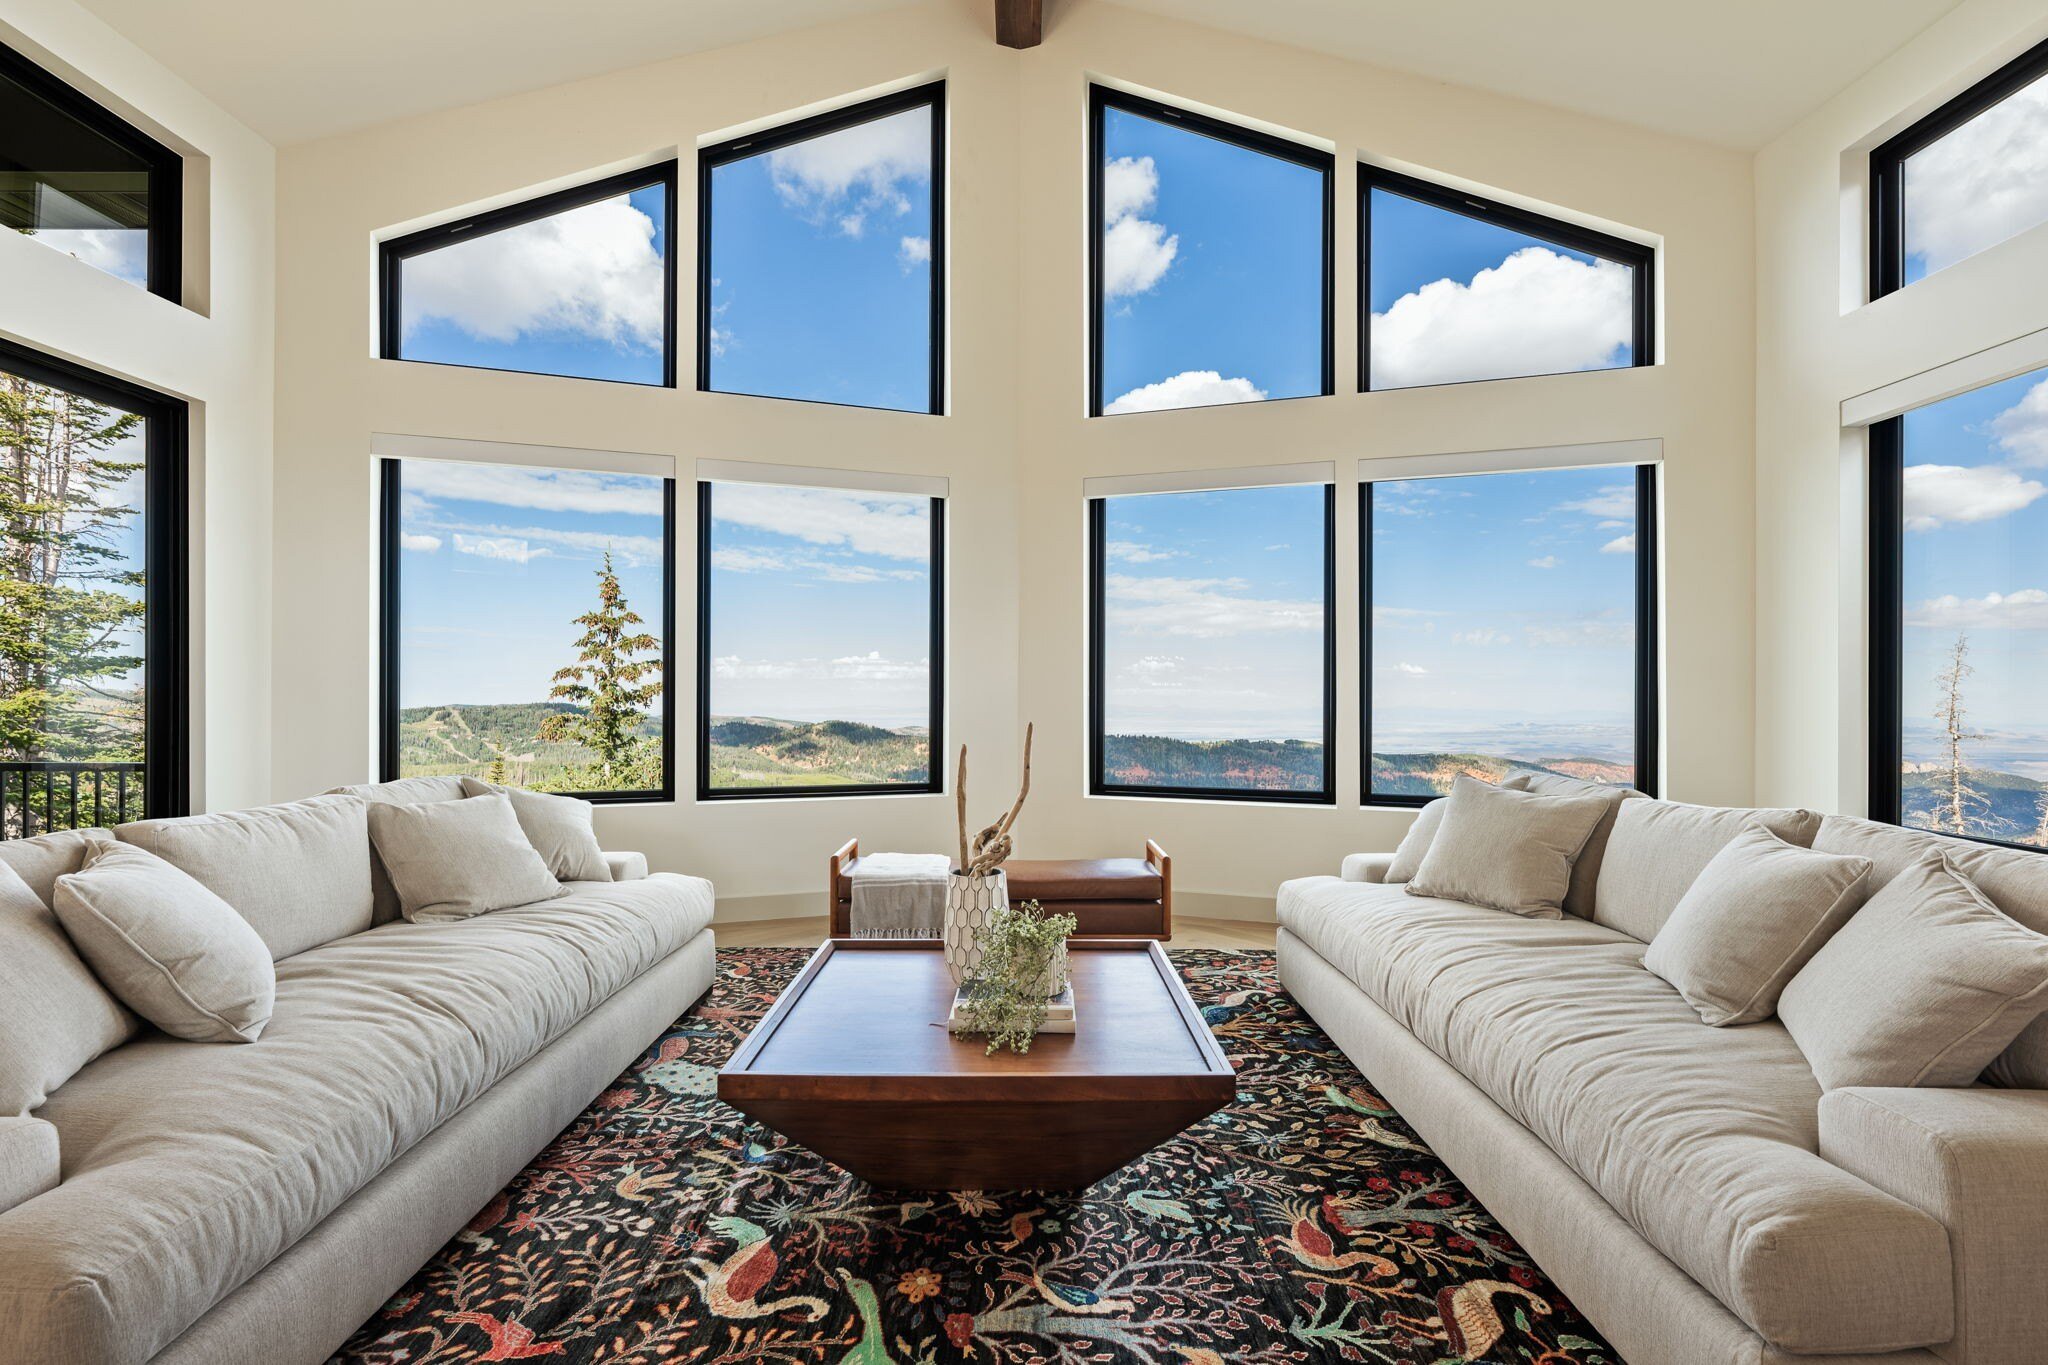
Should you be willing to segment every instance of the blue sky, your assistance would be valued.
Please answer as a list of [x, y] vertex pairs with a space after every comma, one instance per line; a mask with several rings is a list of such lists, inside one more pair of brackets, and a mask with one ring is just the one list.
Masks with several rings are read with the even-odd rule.
[[1630, 466], [1379, 482], [1373, 490], [1373, 737], [1375, 752], [1478, 752], [1527, 759], [1590, 755], [1624, 763], [1633, 759], [1635, 472]]
[[1324, 550], [1324, 485], [1122, 496], [1106, 499], [1104, 730], [1110, 734], [1153, 734], [1185, 739], [1255, 738], [1323, 740]]
[[1904, 167], [1904, 280], [1910, 284], [2048, 219], [2048, 77], [2042, 77], [1906, 159]]
[[892, 728], [929, 725], [930, 566], [930, 499], [789, 486], [723, 483], [713, 485], [710, 594], [711, 714], [717, 717], [750, 715], [802, 722], [844, 718]]
[[1908, 760], [1935, 757], [1936, 678], [1959, 632], [1967, 633], [1974, 672], [1965, 696], [1971, 727], [1986, 736], [1971, 749], [1972, 761], [2048, 780], [2048, 727], [2043, 724], [2042, 679], [2048, 676], [2048, 369], [1988, 386], [1905, 414], [1903, 424], [1905, 479], [1903, 699]]
[[1102, 403], [1110, 413], [1316, 395], [1322, 388], [1323, 176], [1316, 170], [1114, 108], [1104, 111], [1104, 290]]
[[595, 607], [601, 556], [609, 548], [627, 603], [658, 639], [662, 628], [662, 480], [646, 477], [409, 459], [402, 464], [400, 706], [545, 701], [554, 671], [576, 661], [574, 617]]

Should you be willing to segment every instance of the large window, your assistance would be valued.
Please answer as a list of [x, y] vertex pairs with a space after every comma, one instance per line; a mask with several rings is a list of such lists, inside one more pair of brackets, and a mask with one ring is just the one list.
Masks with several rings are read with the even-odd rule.
[[702, 390], [928, 413], [943, 411], [944, 86], [935, 83], [700, 150], [698, 384]]
[[174, 301], [179, 301], [183, 165], [177, 154], [11, 50], [0, 45], [0, 229], [19, 231], [100, 269]]
[[1652, 364], [1653, 251], [1635, 243], [1376, 167], [1360, 165], [1361, 388], [1378, 390], [1637, 366]]
[[699, 487], [699, 790], [701, 798], [936, 792], [941, 788], [943, 619], [943, 501], [940, 497], [777, 484], [703, 481]]
[[1118, 414], [1327, 394], [1333, 391], [1330, 244], [1332, 157], [1327, 153], [1139, 97], [1095, 87], [1092, 93], [1091, 212], [1092, 409], [1095, 414]]
[[673, 251], [675, 164], [669, 162], [389, 240], [381, 244], [381, 356], [392, 359], [654, 385], [673, 384], [676, 293]]
[[1091, 500], [1091, 791], [1097, 794], [1159, 795], [1327, 803], [1333, 800], [1334, 649], [1332, 540], [1334, 488], [1321, 483], [1100, 497]]
[[1872, 296], [1880, 297], [2048, 220], [2048, 43], [2043, 43], [1876, 149], [1872, 155]]
[[1645, 465], [1438, 477], [1364, 483], [1362, 489], [1365, 799], [1368, 804], [1419, 804], [1446, 793], [1459, 774], [1493, 780], [1522, 767], [1655, 791], [1655, 468]]
[[1871, 428], [1873, 609], [1871, 811], [1874, 816], [1918, 828], [2011, 844], [2048, 849], [2048, 577], [2048, 370], [2039, 370], [1907, 412]]
[[647, 476], [423, 459], [387, 459], [383, 465], [383, 778], [464, 774], [521, 787], [608, 800], [653, 800], [672, 796], [671, 677], [674, 481]]
[[0, 838], [183, 813], [187, 799], [185, 409], [180, 403], [0, 342], [0, 703]]

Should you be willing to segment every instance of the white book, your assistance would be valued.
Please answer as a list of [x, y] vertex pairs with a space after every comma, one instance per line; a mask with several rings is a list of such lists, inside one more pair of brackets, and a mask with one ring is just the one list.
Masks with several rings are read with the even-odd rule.
[[[1070, 1034], [1075, 1032], [1075, 1014], [1074, 993], [1070, 982], [1062, 992], [1048, 1002], [1044, 1018], [1038, 1029], [1041, 1033]], [[953, 1032], [972, 1032], [965, 1024], [964, 1018], [971, 993], [971, 986], [963, 985], [957, 991], [948, 1019], [948, 1029]]]

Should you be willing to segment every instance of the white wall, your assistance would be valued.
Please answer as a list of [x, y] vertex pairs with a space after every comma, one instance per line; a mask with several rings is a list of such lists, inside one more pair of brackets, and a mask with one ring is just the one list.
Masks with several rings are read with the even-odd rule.
[[[971, 745], [976, 809], [1007, 799], [1024, 719], [1039, 725], [1034, 791], [1019, 830], [1026, 857], [1134, 852], [1148, 835], [1172, 849], [1186, 912], [1265, 914], [1281, 878], [1332, 869], [1344, 851], [1393, 846], [1411, 813], [1358, 810], [1355, 477], [1357, 459], [1654, 437], [1665, 442], [1668, 791], [1681, 798], [1745, 803], [1752, 790], [1753, 217], [1745, 155], [1099, 4], [1056, 10], [1045, 46], [1020, 54], [995, 46], [983, 0], [934, 0], [870, 19], [818, 28], [287, 149], [280, 155], [273, 795], [288, 797], [371, 775], [374, 739], [373, 431], [623, 450], [671, 457], [686, 481], [699, 457], [942, 475], [952, 480], [948, 739]], [[949, 76], [951, 412], [943, 419], [372, 360], [374, 233], [635, 160], [682, 153], [681, 224], [695, 223], [694, 147], [735, 126], [909, 77]], [[1084, 797], [1082, 480], [1084, 476], [1330, 460], [1339, 474], [1339, 804], [1332, 810]], [[1337, 397], [1099, 421], [1083, 418], [1085, 89], [1091, 75], [1130, 83], [1321, 139], [1337, 151]], [[1664, 364], [1648, 369], [1360, 396], [1356, 389], [1354, 160], [1360, 155], [1449, 175], [1662, 240]], [[823, 859], [848, 834], [870, 847], [945, 848], [951, 840], [948, 796], [697, 804], [686, 798], [695, 760], [687, 727], [677, 745], [682, 803], [601, 811], [602, 840], [718, 882], [725, 917], [822, 910]], [[679, 679], [689, 679], [693, 602], [686, 579], [677, 614]], [[695, 372], [686, 324], [679, 370]], [[680, 563], [694, 562], [685, 524]]]
[[192, 503], [193, 807], [216, 809], [260, 802], [270, 790], [271, 500], [274, 149], [70, 0], [0, 0], [0, 38], [186, 156], [186, 307], [180, 307], [18, 234], [0, 232], [0, 335], [186, 400], [192, 412]]
[[1843, 401], [2048, 326], [2048, 227], [2037, 227], [1873, 303], [1866, 300], [1868, 151], [2048, 35], [2048, 16], [2032, 0], [1968, 0], [1756, 156], [1757, 274], [1756, 428], [1758, 569], [1756, 772], [1759, 801], [1861, 813], [1867, 804], [1866, 456], [1863, 432], [1842, 426]]

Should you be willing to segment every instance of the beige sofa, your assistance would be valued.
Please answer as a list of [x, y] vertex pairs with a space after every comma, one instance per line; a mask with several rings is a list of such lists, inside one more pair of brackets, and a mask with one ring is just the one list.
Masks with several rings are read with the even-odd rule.
[[[328, 833], [302, 837], [313, 802], [113, 830], [179, 862], [250, 920], [276, 956], [276, 1011], [258, 1041], [239, 1045], [181, 1042], [149, 1029], [81, 1070], [29, 1117], [0, 1118], [0, 1359], [15, 1365], [269, 1365], [323, 1360], [709, 986], [713, 975], [712, 886], [700, 878], [648, 873], [639, 854], [606, 854], [613, 882], [568, 882], [565, 896], [449, 924], [404, 923], [366, 838], [351, 854]], [[76, 868], [90, 832], [0, 843], [0, 856], [48, 903], [56, 877]], [[453, 799], [462, 793], [452, 778], [349, 789], [364, 801]], [[239, 845], [250, 855], [231, 871], [221, 852]]]
[[[2048, 1360], [2048, 1022], [2037, 1022], [1992, 1070], [2011, 1085], [1942, 1090], [1823, 1089], [1777, 1019], [1740, 1027], [1708, 1028], [1673, 988], [1641, 967], [1645, 945], [1703, 865], [1752, 813], [1633, 800], [1675, 818], [1617, 821], [1595, 884], [1591, 918], [1529, 919], [1381, 885], [1389, 857], [1354, 854], [1339, 876], [1289, 881], [1278, 894], [1280, 981], [1633, 1365], [1749, 1365], [1821, 1358], [1860, 1365], [2035, 1365]], [[1881, 884], [1939, 838], [1855, 819], [1776, 811], [1773, 823], [1800, 843], [1872, 858]], [[1938, 840], [2003, 910], [2048, 933], [2048, 856]]]

